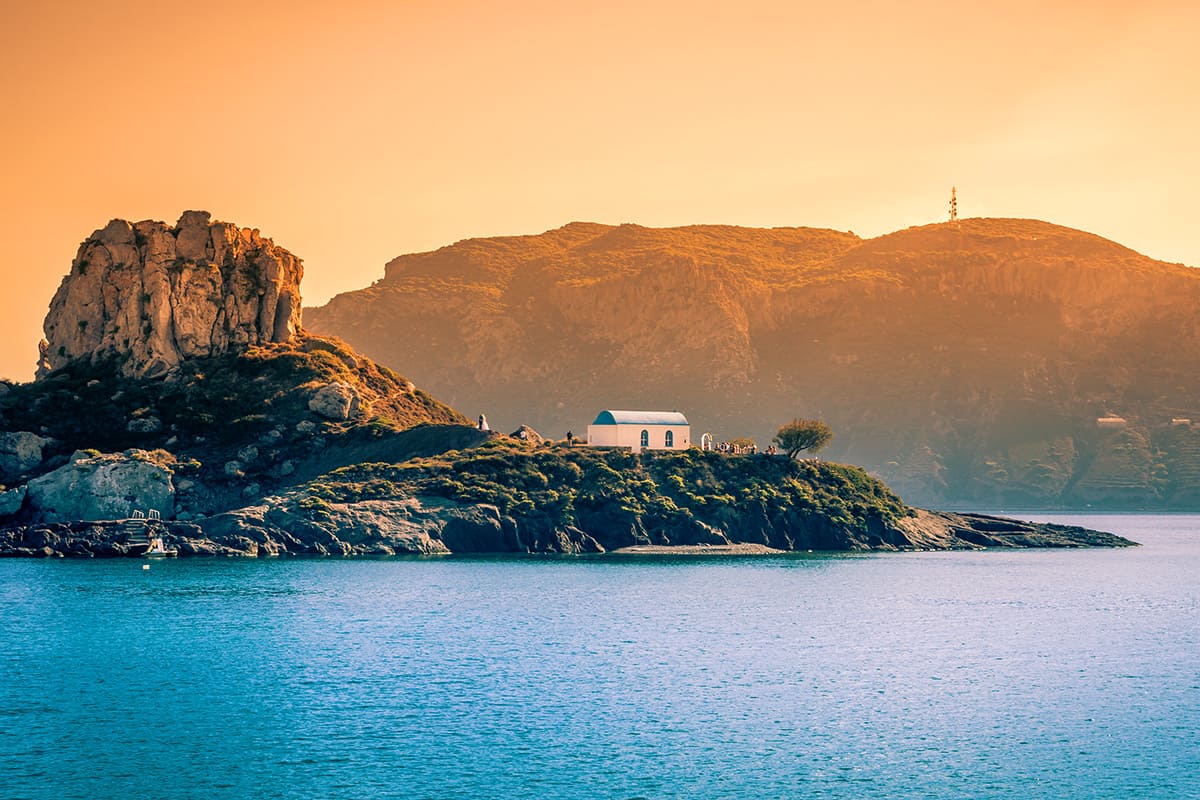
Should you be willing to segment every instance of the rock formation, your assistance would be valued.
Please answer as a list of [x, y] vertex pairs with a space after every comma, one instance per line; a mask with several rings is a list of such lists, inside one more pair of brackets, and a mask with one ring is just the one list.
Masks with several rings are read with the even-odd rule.
[[290, 553], [333, 555], [384, 555], [405, 554], [438, 555], [457, 553], [516, 552], [520, 549], [510, 520], [506, 527], [496, 506], [434, 498], [407, 497], [401, 500], [385, 500], [329, 505], [317, 520], [271, 497], [266, 503], [215, 516], [201, 522], [200, 526], [207, 538], [225, 545], [246, 550], [251, 555], [278, 555]]
[[45, 342], [39, 349], [38, 378], [77, 359], [120, 358], [125, 375], [154, 377], [166, 374], [184, 359], [239, 351], [256, 344], [289, 341], [301, 326], [301, 300], [299, 286], [303, 270], [299, 259], [253, 230], [211, 220], [207, 211], [186, 211], [173, 229], [162, 222], [113, 220], [82, 243], [70, 271], [55, 295], [44, 323]]
[[42, 463], [44, 449], [52, 440], [27, 431], [0, 432], [0, 483], [12, 483]]
[[156, 510], [166, 520], [175, 515], [175, 491], [170, 468], [155, 462], [145, 451], [131, 450], [123, 454], [95, 454], [77, 453], [68, 464], [27, 483], [26, 503], [30, 506], [32, 519], [39, 522], [56, 523], [80, 520], [105, 520], [129, 518], [136, 511]]
[[15, 488], [0, 492], [0, 518], [10, 517], [16, 515], [22, 508], [27, 492], [27, 487], [23, 485]]
[[334, 420], [345, 420], [354, 416], [359, 412], [361, 404], [361, 398], [358, 392], [351, 386], [343, 382], [335, 382], [323, 386], [315, 391], [308, 404], [309, 409], [315, 413], [327, 419]]

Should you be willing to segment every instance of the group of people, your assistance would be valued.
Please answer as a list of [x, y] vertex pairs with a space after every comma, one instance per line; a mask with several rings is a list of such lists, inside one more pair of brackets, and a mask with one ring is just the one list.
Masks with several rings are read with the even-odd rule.
[[[758, 454], [759, 450], [755, 443], [745, 444], [729, 442], [719, 442], [712, 445], [710, 449], [714, 451], [727, 454], [750, 455]], [[770, 445], [762, 453], [769, 455], [775, 455], [778, 451], [776, 445]]]
[[726, 442], [718, 442], [712, 447], [715, 451], [728, 454], [753, 454], [757, 453], [757, 446], [753, 443], [748, 445]]

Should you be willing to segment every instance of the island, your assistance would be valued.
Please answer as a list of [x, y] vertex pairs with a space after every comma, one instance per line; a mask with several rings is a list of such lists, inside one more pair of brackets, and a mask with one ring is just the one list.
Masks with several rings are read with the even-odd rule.
[[471, 553], [582, 554], [736, 553], [1116, 546], [1134, 544], [1118, 536], [1076, 527], [913, 508], [862, 468], [777, 454], [717, 452], [694, 446], [655, 451], [549, 439], [524, 426], [510, 435], [480, 428], [403, 377], [335, 339], [312, 336], [301, 326], [300, 260], [254, 230], [212, 221], [205, 212], [186, 212], [178, 223], [112, 221], [85, 240], [49, 308], [35, 381], [0, 387], [0, 556], [89, 558], [141, 555], [149, 538], [179, 556], [378, 556]]

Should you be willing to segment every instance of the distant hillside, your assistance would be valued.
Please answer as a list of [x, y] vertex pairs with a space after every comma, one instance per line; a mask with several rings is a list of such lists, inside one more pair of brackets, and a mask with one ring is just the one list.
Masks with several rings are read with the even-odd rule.
[[[579, 432], [601, 407], [677, 408], [688, 413], [696, 429], [723, 438], [750, 434], [764, 444], [778, 425], [796, 415], [823, 416], [838, 432], [828, 456], [867, 466], [914, 503], [1001, 506], [1200, 507], [1200, 429], [1171, 419], [1200, 419], [1200, 272], [1159, 262], [1097, 236], [1035, 220], [973, 219], [909, 229], [866, 241], [848, 233], [806, 228], [760, 230], [715, 225], [666, 229], [574, 223], [542, 235], [471, 240], [390, 261], [382, 281], [304, 312], [305, 325], [317, 333], [335, 334], [471, 415], [483, 411], [503, 430], [525, 422], [547, 433]], [[1099, 428], [1095, 419], [1111, 412], [1127, 420], [1125, 428]]]

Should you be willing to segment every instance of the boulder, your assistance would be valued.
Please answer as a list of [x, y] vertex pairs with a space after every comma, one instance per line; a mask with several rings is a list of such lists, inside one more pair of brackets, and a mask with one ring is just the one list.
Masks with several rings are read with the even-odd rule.
[[545, 437], [541, 436], [538, 432], [528, 425], [522, 425], [509, 435], [513, 438], [539, 445], [546, 441]]
[[208, 255], [210, 213], [203, 211], [185, 211], [177, 223], [175, 231], [176, 256], [198, 262], [207, 259]]
[[156, 417], [142, 417], [131, 419], [127, 424], [127, 431], [131, 433], [151, 434], [159, 432], [162, 428], [162, 422]]
[[341, 382], [335, 382], [323, 386], [317, 390], [309, 400], [308, 406], [311, 411], [330, 420], [340, 421], [345, 420], [357, 415], [360, 409], [361, 399], [356, 389], [348, 384]]
[[27, 501], [36, 522], [66, 522], [78, 520], [105, 520], [129, 518], [134, 511], [157, 510], [165, 520], [173, 517], [175, 512], [175, 491], [170, 470], [147, 459], [142, 451], [128, 451], [122, 454], [106, 454], [73, 458], [71, 462], [28, 483]]
[[508, 551], [514, 549], [506, 540], [504, 527], [498, 510], [495, 506], [484, 504], [441, 508], [442, 525], [438, 536], [451, 552], [464, 553]]
[[13, 482], [26, 473], [40, 465], [43, 459], [43, 450], [53, 440], [26, 431], [0, 433], [0, 482]]
[[0, 493], [0, 517], [4, 517], [11, 516], [17, 513], [21, 508], [27, 493], [27, 486], [20, 486]]

